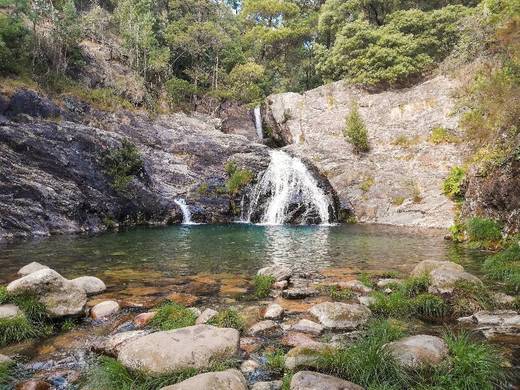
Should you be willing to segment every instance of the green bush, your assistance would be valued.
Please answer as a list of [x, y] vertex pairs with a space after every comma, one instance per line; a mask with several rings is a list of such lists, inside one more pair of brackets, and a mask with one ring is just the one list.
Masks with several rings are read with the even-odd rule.
[[520, 243], [516, 242], [511, 245], [501, 252], [492, 256], [487, 258], [484, 263], [483, 266], [484, 271], [489, 278], [504, 283], [506, 289], [509, 293], [516, 294], [520, 294]]
[[356, 102], [352, 103], [350, 112], [346, 120], [346, 126], [344, 132], [345, 137], [347, 138], [348, 142], [352, 144], [356, 153], [368, 152], [370, 149], [368, 141], [368, 135], [366, 127], [362, 118], [359, 112], [358, 106]]
[[444, 180], [443, 185], [443, 191], [445, 195], [454, 200], [463, 200], [463, 195], [461, 190], [461, 186], [465, 178], [465, 170], [460, 167], [453, 167], [450, 171], [448, 177]]
[[230, 308], [221, 311], [214, 317], [209, 321], [209, 324], [220, 327], [225, 328], [233, 328], [242, 331], [245, 329], [245, 321], [242, 316], [238, 312], [238, 311], [232, 308]]
[[195, 85], [191, 84], [189, 81], [175, 77], [173, 77], [167, 81], [165, 85], [168, 96], [173, 105], [178, 106], [182, 105], [189, 101], [193, 95], [197, 93], [197, 89]]
[[119, 194], [127, 194], [128, 185], [132, 180], [133, 178], [143, 174], [144, 170], [144, 163], [136, 146], [126, 139], [122, 141], [121, 147], [109, 150], [103, 154], [102, 163], [105, 173], [111, 177], [112, 181], [112, 186]]
[[500, 241], [502, 238], [502, 234], [501, 232], [502, 228], [500, 224], [493, 220], [486, 218], [474, 217], [466, 221], [465, 225], [469, 240], [474, 242], [491, 243]]
[[276, 281], [274, 277], [266, 275], [256, 275], [254, 279], [254, 293], [257, 298], [265, 298], [269, 296], [271, 289], [271, 287], [275, 281]]
[[6, 14], [1, 13], [0, 16], [0, 74], [18, 73], [22, 73], [26, 65], [25, 51], [28, 32], [24, 25], [23, 21]]
[[161, 330], [168, 330], [186, 327], [194, 325], [197, 317], [192, 311], [181, 305], [172, 302], [168, 302], [159, 307], [150, 323], [151, 327]]

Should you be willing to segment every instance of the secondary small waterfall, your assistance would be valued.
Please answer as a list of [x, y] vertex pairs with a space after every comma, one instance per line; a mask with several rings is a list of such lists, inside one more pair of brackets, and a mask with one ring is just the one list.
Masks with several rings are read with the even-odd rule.
[[260, 106], [256, 106], [254, 109], [254, 115], [256, 132], [259, 139], [263, 139], [263, 130], [262, 125], [261, 110]]
[[183, 215], [183, 219], [182, 223], [188, 225], [193, 224], [195, 223], [191, 221], [191, 213], [188, 206], [183, 198], [178, 198], [180, 199], [175, 199], [174, 201], [181, 209]]
[[261, 213], [259, 220], [260, 224], [273, 225], [279, 225], [297, 220], [301, 223], [317, 223], [326, 224], [330, 222], [330, 212], [332, 205], [331, 200], [319, 186], [316, 180], [301, 160], [281, 151], [272, 151], [270, 164], [251, 193], [247, 222], [251, 222], [252, 218], [259, 219], [255, 214]]

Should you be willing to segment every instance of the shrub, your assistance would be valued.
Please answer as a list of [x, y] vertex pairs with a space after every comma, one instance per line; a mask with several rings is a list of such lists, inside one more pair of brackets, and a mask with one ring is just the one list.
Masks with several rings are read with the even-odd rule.
[[197, 93], [197, 89], [195, 85], [191, 84], [189, 81], [175, 77], [173, 77], [167, 81], [165, 85], [166, 91], [170, 100], [173, 105], [178, 106], [182, 105], [191, 99], [192, 96]]
[[487, 218], [473, 217], [468, 220], [465, 225], [469, 240], [474, 242], [489, 243], [496, 242], [500, 241], [502, 237], [500, 224], [493, 220]]
[[271, 290], [271, 288], [272, 284], [276, 281], [274, 277], [265, 275], [256, 275], [254, 279], [254, 286], [255, 296], [258, 298], [264, 298], [268, 297]]
[[402, 147], [403, 148], [408, 148], [420, 142], [420, 137], [416, 136], [412, 138], [409, 137], [404, 134], [399, 134], [392, 142], [393, 145]]
[[250, 170], [246, 169], [239, 169], [234, 161], [228, 161], [225, 166], [225, 170], [228, 176], [225, 186], [227, 193], [233, 196], [237, 195], [241, 190], [251, 182], [253, 178], [253, 174]]
[[155, 315], [149, 324], [155, 328], [161, 330], [168, 330], [181, 328], [189, 326], [195, 325], [196, 317], [192, 311], [181, 305], [171, 302], [167, 302], [158, 308]]
[[444, 180], [443, 187], [443, 193], [451, 199], [456, 200], [463, 200], [463, 195], [461, 190], [461, 186], [465, 178], [465, 170], [460, 167], [453, 167], [450, 171], [448, 177]]
[[509, 293], [516, 294], [520, 294], [520, 243], [516, 242], [501, 252], [492, 256], [487, 258], [484, 263], [483, 266], [484, 271], [489, 278], [499, 281], [505, 284], [506, 289]]
[[460, 142], [460, 139], [454, 134], [445, 128], [443, 127], [437, 127], [433, 128], [429, 137], [429, 141], [434, 144], [451, 143], [456, 143]]
[[121, 147], [110, 150], [103, 154], [102, 163], [105, 173], [111, 177], [112, 181], [112, 187], [119, 193], [126, 194], [128, 186], [133, 178], [143, 174], [144, 170], [144, 164], [138, 150], [134, 144], [127, 140], [123, 140], [121, 146]]
[[394, 196], [396, 197], [392, 197], [391, 202], [393, 205], [398, 206], [402, 205], [404, 202], [406, 198], [403, 196]]
[[245, 321], [239, 313], [234, 308], [230, 308], [219, 312], [219, 313], [208, 322], [212, 325], [224, 328], [233, 328], [242, 331], [245, 329]]
[[285, 363], [285, 351], [282, 349], [278, 349], [274, 351], [266, 354], [266, 363], [267, 367], [271, 372], [279, 374], [284, 371]]
[[353, 102], [351, 106], [350, 112], [346, 120], [346, 126], [344, 132], [345, 137], [347, 138], [348, 142], [352, 144], [356, 153], [368, 152], [370, 149], [368, 141], [368, 135], [366, 127], [362, 118], [359, 112], [357, 103]]

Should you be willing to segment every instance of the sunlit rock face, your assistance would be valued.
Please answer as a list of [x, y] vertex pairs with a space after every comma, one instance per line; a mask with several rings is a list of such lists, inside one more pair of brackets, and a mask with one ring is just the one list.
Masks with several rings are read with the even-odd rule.
[[[287, 145], [284, 150], [314, 164], [322, 175], [327, 177], [343, 204], [351, 204], [358, 221], [413, 226], [445, 228], [452, 224], [454, 214], [453, 203], [442, 194], [442, 183], [451, 167], [462, 164], [464, 150], [463, 143], [434, 143], [429, 140], [433, 129], [441, 127], [458, 136], [458, 116], [453, 95], [458, 83], [441, 75], [412, 88], [378, 93], [369, 93], [349, 86], [342, 81], [329, 84], [301, 94], [287, 93], [272, 95], [267, 98], [263, 110], [264, 122], [278, 144]], [[361, 155], [355, 154], [343, 134], [346, 118], [354, 101], [358, 104], [360, 114], [366, 124], [371, 151]]]

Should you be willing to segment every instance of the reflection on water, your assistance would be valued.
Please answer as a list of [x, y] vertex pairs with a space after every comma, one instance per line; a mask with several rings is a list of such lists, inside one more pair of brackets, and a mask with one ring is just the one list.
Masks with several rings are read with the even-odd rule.
[[439, 234], [419, 234], [413, 230], [409, 230], [372, 225], [302, 226], [259, 226], [243, 224], [219, 225], [174, 226], [157, 228], [138, 228], [118, 233], [108, 233], [92, 236], [62, 236], [46, 239], [0, 244], [0, 281], [9, 281], [20, 267], [32, 261], [37, 261], [50, 266], [69, 278], [84, 274], [101, 276], [107, 270], [144, 270], [167, 277], [205, 272], [218, 273], [252, 274], [261, 267], [272, 264], [285, 264], [299, 270], [316, 270], [326, 267], [348, 267], [359, 270], [387, 270], [408, 271], [418, 262], [425, 259], [455, 259], [476, 270], [475, 260], [483, 255], [475, 251], [471, 252], [443, 239]]

